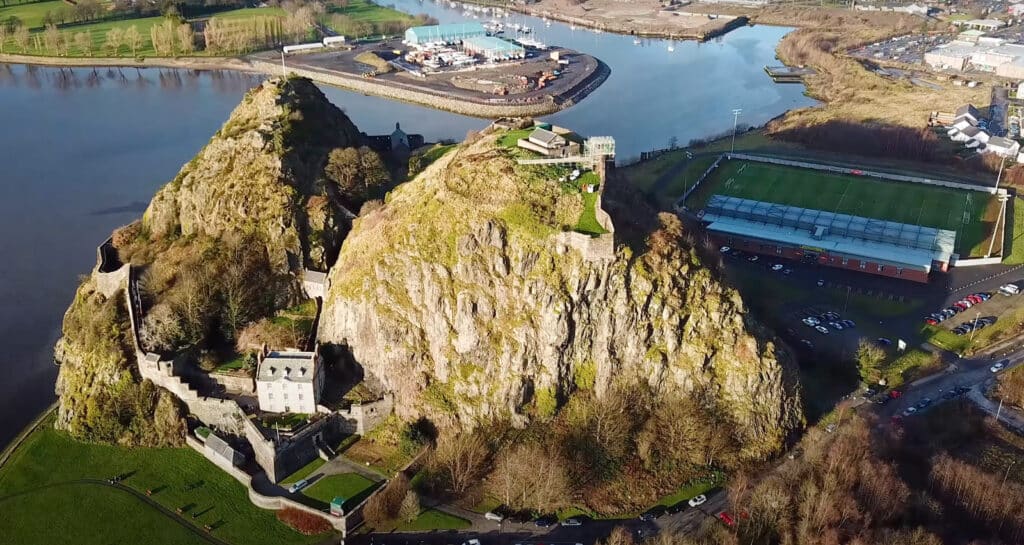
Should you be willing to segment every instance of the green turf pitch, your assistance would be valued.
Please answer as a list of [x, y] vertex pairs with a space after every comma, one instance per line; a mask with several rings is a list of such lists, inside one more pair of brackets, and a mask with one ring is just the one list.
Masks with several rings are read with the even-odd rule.
[[755, 200], [951, 230], [958, 232], [956, 249], [962, 256], [984, 251], [983, 245], [990, 230], [983, 221], [986, 209], [994, 197], [984, 193], [850, 175], [844, 175], [815, 170], [739, 160], [723, 161], [686, 203], [692, 208], [702, 208], [713, 193]]

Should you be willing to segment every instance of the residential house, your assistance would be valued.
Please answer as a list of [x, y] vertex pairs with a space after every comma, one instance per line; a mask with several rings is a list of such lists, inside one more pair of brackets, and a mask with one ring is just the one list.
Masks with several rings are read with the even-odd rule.
[[980, 111], [971, 104], [967, 104], [960, 107], [956, 110], [954, 123], [964, 120], [969, 121], [971, 125], [977, 125], [982, 118]]
[[265, 347], [259, 356], [256, 380], [257, 397], [261, 411], [277, 413], [298, 413], [311, 414], [316, 412], [325, 377], [318, 345], [314, 351], [268, 351]]
[[994, 136], [989, 139], [985, 148], [985, 152], [993, 153], [1002, 157], [1017, 157], [1020, 150], [1020, 145], [1017, 141], [1003, 137]]
[[536, 152], [549, 157], [564, 157], [579, 153], [579, 145], [574, 142], [570, 142], [563, 136], [545, 128], [541, 127], [536, 127], [529, 135], [527, 139], [520, 139], [516, 142], [518, 147]]

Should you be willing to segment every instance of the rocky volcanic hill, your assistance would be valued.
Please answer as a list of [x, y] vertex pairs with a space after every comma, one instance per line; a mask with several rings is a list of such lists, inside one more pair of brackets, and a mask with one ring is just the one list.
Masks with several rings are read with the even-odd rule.
[[545, 418], [578, 389], [593, 389], [599, 395], [614, 383], [647, 384], [662, 395], [688, 395], [699, 390], [737, 425], [748, 456], [762, 456], [778, 449], [786, 435], [802, 423], [794, 364], [789, 353], [749, 316], [737, 292], [719, 282], [683, 241], [682, 226], [674, 216], [663, 214], [661, 227], [638, 254], [626, 246], [619, 246], [613, 260], [589, 261], [554, 235], [570, 226], [580, 210], [580, 195], [561, 192], [556, 182], [531, 175], [496, 146], [493, 134], [451, 153], [390, 194], [386, 205], [361, 216], [344, 242], [331, 282], [319, 334], [322, 341], [347, 345], [367, 376], [394, 393], [404, 416], [425, 415], [469, 428], [489, 417], [518, 419]]
[[[243, 327], [295, 302], [302, 295], [298, 278], [302, 268], [327, 270], [346, 232], [343, 205], [358, 210], [374, 185], [387, 181], [388, 173], [378, 154], [362, 146], [358, 128], [307, 79], [270, 80], [249, 92], [218, 133], [152, 200], [141, 222], [117, 230], [112, 238], [122, 261], [133, 263], [140, 274], [147, 320], [142, 323], [147, 350], [169, 353], [191, 351], [207, 353], [232, 345]], [[84, 281], [65, 317], [63, 335], [55, 351], [61, 367], [56, 390], [61, 399], [58, 425], [83, 438], [132, 444], [163, 444], [181, 441], [180, 417], [170, 395], [139, 381], [123, 292], [105, 298], [92, 279]]]

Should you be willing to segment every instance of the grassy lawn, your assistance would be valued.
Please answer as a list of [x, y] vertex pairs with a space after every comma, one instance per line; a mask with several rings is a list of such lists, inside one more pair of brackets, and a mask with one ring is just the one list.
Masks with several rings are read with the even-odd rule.
[[318, 457], [308, 464], [283, 480], [280, 484], [285, 485], [289, 485], [299, 481], [308, 477], [325, 464], [326, 461]]
[[[1024, 308], [1012, 308], [997, 316], [997, 322], [975, 333], [972, 338], [971, 334], [959, 336], [942, 327], [923, 325], [920, 332], [924, 339], [935, 345], [962, 355], [970, 355], [994, 343], [1020, 333], [1024, 328], [1021, 324], [1024, 323]], [[986, 315], [983, 311], [982, 316]]]
[[459, 144], [448, 144], [450, 145], [435, 144], [421, 156], [425, 165], [429, 165], [442, 157], [450, 151], [456, 148]]
[[[150, 28], [165, 21], [163, 17], [150, 17], [126, 20], [106, 21], [62, 28], [61, 32], [70, 40], [74, 34], [85, 32], [89, 34], [93, 45], [92, 56], [109, 56], [111, 52], [104, 47], [107, 32], [114, 28], [126, 29], [135, 26], [141, 38], [141, 46], [136, 51], [135, 56], [152, 56], [156, 53], [152, 45]], [[42, 46], [39, 50], [35, 48], [35, 34], [40, 34], [41, 30], [33, 31], [33, 35], [28, 47], [23, 50], [15, 43], [13, 36], [7, 38], [4, 48], [4, 53], [21, 53], [31, 55], [56, 56], [58, 52], [49, 50]], [[81, 50], [71, 41], [68, 51], [68, 56], [75, 57], [85, 57], [89, 56], [86, 52]], [[131, 57], [132, 53], [129, 47], [122, 44], [115, 56], [124, 57]]]
[[1004, 246], [1005, 257], [1003, 263], [1009, 265], [1024, 264], [1024, 200], [1014, 198], [1008, 205], [1012, 212], [1012, 221], [1007, 221], [1006, 240]]
[[[149, 507], [136, 498], [121, 491], [94, 485], [67, 485], [41, 490], [37, 492], [0, 502], [4, 515], [3, 541], [10, 544], [27, 545], [49, 545], [74, 536], [73, 542], [80, 545], [123, 543], [141, 543], [165, 545], [181, 545], [198, 543], [199, 539], [193, 534], [156, 510]], [[125, 516], [130, 514], [130, 523], [126, 524]], [[83, 511], [88, 516], [80, 516]]]
[[722, 163], [690, 198], [688, 205], [695, 208], [703, 207], [713, 194], [721, 194], [743, 198], [898, 222], [957, 231], [957, 250], [966, 255], [987, 239], [990, 230], [984, 220], [994, 199], [987, 194], [908, 183], [894, 182], [763, 163], [734, 160]]
[[345, 6], [335, 5], [329, 5], [326, 10], [327, 14], [338, 14], [345, 15], [351, 18], [355, 21], [376, 24], [394, 21], [398, 21], [411, 24], [413, 17], [405, 13], [386, 7], [376, 4], [368, 0], [349, 0]]
[[512, 130], [504, 133], [497, 140], [499, 147], [506, 148], [516, 148], [518, 140], [527, 138], [533, 132], [534, 128], [527, 128], [529, 129]]
[[493, 497], [487, 496], [481, 502], [470, 509], [471, 511], [482, 514], [495, 510], [502, 505], [501, 501]]
[[225, 20], [233, 20], [260, 17], [275, 17], [280, 18], [286, 15], [285, 11], [278, 7], [263, 7], [259, 8], [243, 8], [214, 14], [213, 17]]
[[882, 373], [888, 387], [894, 388], [928, 374], [937, 371], [941, 366], [940, 361], [932, 354], [916, 347], [908, 350], [891, 361], [882, 368]]
[[458, 530], [468, 528], [472, 525], [468, 520], [433, 509], [427, 509], [422, 512], [413, 522], [403, 522], [396, 527], [401, 531], [423, 531], [446, 530]]
[[695, 480], [682, 486], [679, 490], [660, 499], [656, 505], [662, 505], [668, 507], [676, 504], [682, 501], [688, 500], [698, 495], [704, 494], [709, 491], [722, 485], [724, 481], [724, 475], [720, 472], [716, 471], [706, 479]]
[[172, 510], [180, 508], [198, 517], [186, 516], [185, 520], [198, 526], [219, 524], [212, 535], [228, 542], [241, 545], [310, 544], [322, 541], [328, 536], [302, 536], [277, 521], [274, 512], [260, 509], [250, 504], [245, 487], [191, 449], [133, 449], [81, 443], [50, 427], [53, 419], [49, 419], [23, 443], [0, 473], [0, 507], [7, 521], [18, 521], [13, 525], [6, 523], [2, 541], [10, 543], [58, 543], [73, 535], [76, 544], [136, 543], [173, 544], [197, 541], [194, 535], [186, 542], [184, 530], [149, 506], [123, 492], [94, 485], [61, 484], [83, 479], [106, 479], [119, 474], [130, 474], [122, 483], [139, 491], [154, 490], [153, 500]]
[[243, 370], [247, 358], [247, 354], [236, 354], [235, 357], [221, 364], [215, 368], [214, 372], [221, 373], [226, 373], [235, 372]]
[[47, 12], [55, 13], [64, 6], [71, 7], [60, 0], [55, 0], [44, 2], [28, 3], [0, 8], [0, 20], [5, 20], [13, 16], [21, 20], [22, 24], [30, 29], [43, 28], [43, 18]]
[[341, 497], [345, 498], [344, 508], [348, 509], [357, 505], [364, 499], [379, 485], [362, 475], [352, 473], [345, 473], [325, 476], [303, 491], [304, 495], [328, 506], [335, 497]]
[[609, 232], [601, 226], [596, 217], [596, 202], [598, 195], [597, 193], [587, 193], [585, 192], [581, 194], [584, 202], [584, 207], [575, 229], [577, 231], [585, 234], [596, 235], [600, 235]]

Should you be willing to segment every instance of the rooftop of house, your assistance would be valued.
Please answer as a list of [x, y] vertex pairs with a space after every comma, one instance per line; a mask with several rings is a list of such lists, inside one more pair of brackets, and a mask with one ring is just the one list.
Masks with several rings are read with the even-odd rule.
[[325, 284], [327, 276], [326, 273], [304, 269], [302, 274], [302, 278], [304, 282], [309, 282], [321, 284]]
[[559, 142], [564, 142], [564, 138], [561, 136], [553, 132], [543, 128], [538, 127], [529, 135], [529, 139], [539, 142], [547, 146], [553, 145]]
[[965, 115], [969, 115], [978, 120], [981, 116], [979, 110], [971, 104], [966, 104], [956, 109], [955, 116], [958, 118]]
[[994, 136], [989, 139], [987, 146], [990, 147], [996, 147], [1009, 150], [1009, 149], [1013, 149], [1014, 146], [1020, 146], [1017, 142], [1011, 139], [1003, 137], [998, 136]]
[[260, 362], [256, 381], [263, 382], [270, 382], [286, 380], [293, 382], [312, 382], [315, 369], [317, 356], [316, 352], [298, 351], [270, 351]]

